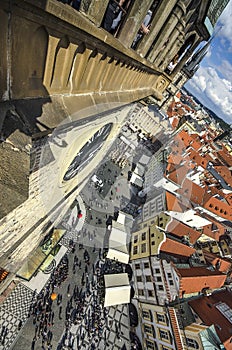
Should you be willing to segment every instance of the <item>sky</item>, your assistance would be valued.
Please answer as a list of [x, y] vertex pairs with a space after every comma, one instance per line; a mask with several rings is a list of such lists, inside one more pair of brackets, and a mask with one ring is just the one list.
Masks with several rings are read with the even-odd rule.
[[201, 103], [212, 110], [221, 118], [230, 124], [232, 124], [232, 26], [231, 22], [232, 18], [232, 0], [230, 0], [220, 17], [215, 27], [215, 31], [216, 35], [212, 41], [207, 54], [201, 63], [200, 67], [193, 77], [184, 86], [195, 96], [199, 99]]

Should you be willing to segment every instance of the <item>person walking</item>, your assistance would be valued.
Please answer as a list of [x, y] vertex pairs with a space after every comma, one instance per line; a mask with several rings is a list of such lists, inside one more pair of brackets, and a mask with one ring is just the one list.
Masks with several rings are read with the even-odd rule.
[[36, 338], [33, 338], [31, 346], [31, 350], [34, 350], [35, 348]]
[[61, 318], [62, 311], [62, 306], [60, 306], [59, 309], [59, 318], [61, 321], [62, 317]]

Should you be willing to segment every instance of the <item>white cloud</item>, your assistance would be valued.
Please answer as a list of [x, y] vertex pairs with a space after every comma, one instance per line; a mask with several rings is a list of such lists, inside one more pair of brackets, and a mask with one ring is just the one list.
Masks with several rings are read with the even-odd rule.
[[192, 79], [186, 84], [186, 88], [190, 90], [199, 100], [209, 108], [214, 111], [217, 115], [225, 120], [231, 124], [232, 124], [232, 98], [231, 83], [227, 79], [223, 79], [219, 77], [215, 69], [211, 67], [200, 67]]
[[215, 30], [220, 43], [215, 39], [210, 46], [209, 51], [206, 56], [204, 66], [202, 65], [191, 80], [186, 84], [186, 88], [190, 90], [202, 103], [216, 113], [220, 117], [227, 121], [228, 123], [232, 124], [232, 62], [230, 52], [232, 52], [232, 27], [231, 23], [232, 13], [232, 0], [230, 0], [227, 6], [220, 17]]
[[212, 49], [210, 45], [207, 52], [207, 53], [205, 57], [208, 58], [210, 58], [212, 54]]
[[204, 91], [206, 88], [206, 80], [204, 76], [202, 74], [200, 77], [199, 75], [198, 86], [200, 91]]
[[231, 51], [232, 49], [232, 27], [231, 23], [232, 11], [232, 1], [230, 0], [227, 6], [220, 17], [218, 22], [216, 32], [219, 27], [222, 27], [219, 32], [218, 35], [221, 39], [221, 42], [223, 46], [225, 43], [225, 38], [228, 44], [229, 41], [229, 44], [228, 51]]
[[222, 59], [221, 61], [221, 65], [216, 68], [224, 77], [230, 77], [231, 82], [232, 80], [231, 80], [232, 78], [232, 65], [228, 60]]

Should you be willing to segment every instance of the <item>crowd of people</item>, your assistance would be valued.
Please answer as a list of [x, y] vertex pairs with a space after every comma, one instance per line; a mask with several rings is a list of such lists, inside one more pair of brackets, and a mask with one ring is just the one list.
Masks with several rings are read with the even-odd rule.
[[[109, 0], [102, 23], [102, 27], [107, 31], [115, 35], [116, 35], [128, 11], [129, 5], [130, 7], [131, 0]], [[149, 34], [150, 30], [150, 24], [152, 17], [152, 9], [150, 9], [141, 24], [139, 31], [136, 35], [132, 44], [132, 49], [136, 49], [140, 40], [144, 37], [142, 36]], [[81, 3], [81, 0], [57, 0], [63, 3], [67, 4], [79, 11]], [[156, 1], [154, 6], [157, 6]]]
[[[101, 340], [107, 345], [108, 334], [111, 330], [107, 315], [108, 311], [103, 305], [102, 295], [103, 287], [101, 283], [104, 274], [111, 272], [111, 266], [110, 261], [103, 259], [104, 253], [100, 248], [98, 251], [97, 261], [91, 263], [90, 254], [80, 243], [79, 248], [80, 254], [76, 255], [76, 248], [74, 243], [69, 248], [71, 255], [65, 254], [57, 267], [53, 272], [48, 282], [38, 295], [35, 291], [29, 312], [34, 328], [34, 332], [31, 349], [34, 350], [36, 343], [41, 342], [41, 346], [42, 350], [49, 350], [53, 348], [54, 332], [53, 327], [57, 317], [64, 326], [64, 330], [59, 342], [57, 349], [76, 349], [87, 348], [91, 350], [98, 349], [98, 345]], [[68, 284], [64, 291], [63, 284], [72, 272], [73, 278], [77, 271], [82, 272], [81, 283]], [[119, 332], [118, 327], [115, 323], [116, 334], [119, 339]], [[120, 266], [113, 265], [113, 271]], [[83, 258], [80, 257], [81, 252], [83, 252]], [[92, 252], [96, 252], [95, 246]]]
[[[54, 312], [52, 307], [54, 301], [52, 295], [56, 296], [55, 289], [60, 287], [62, 283], [67, 279], [69, 270], [69, 263], [68, 256], [64, 255], [59, 265], [53, 272], [47, 284], [38, 295], [34, 294], [34, 300], [31, 305], [28, 317], [32, 316], [35, 329], [34, 337], [33, 337], [31, 349], [33, 350], [35, 346], [36, 341], [40, 339], [42, 340], [42, 349], [52, 349], [52, 340], [53, 336], [52, 327], [54, 324]], [[59, 295], [59, 302], [61, 299]]]

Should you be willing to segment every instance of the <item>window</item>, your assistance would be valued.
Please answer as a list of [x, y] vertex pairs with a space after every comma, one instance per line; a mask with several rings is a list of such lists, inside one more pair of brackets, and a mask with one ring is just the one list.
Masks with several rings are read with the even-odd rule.
[[138, 270], [140, 270], [140, 264], [138, 263], [135, 264], [135, 269]]
[[154, 238], [154, 233], [153, 234], [152, 232], [151, 237]]
[[155, 348], [154, 342], [149, 340], [146, 340], [146, 349], [150, 350], [154, 350]]
[[147, 276], [146, 274], [145, 279], [146, 277], [146, 282], [151, 282], [152, 281], [151, 276]]
[[144, 263], [144, 268], [149, 268], [149, 263], [147, 262]]
[[173, 280], [169, 280], [169, 283], [172, 287], [174, 285]]
[[157, 322], [166, 323], [165, 316], [165, 315], [157, 313], [156, 315], [157, 319]]
[[150, 321], [150, 312], [147, 310], [142, 310], [142, 317], [145, 319], [149, 319]]
[[137, 243], [138, 241], [138, 235], [135, 235], [134, 238], [134, 243]]
[[142, 235], [141, 239], [144, 240], [146, 240], [146, 232], [143, 232]]
[[144, 296], [144, 290], [142, 289], [138, 289], [138, 295], [140, 296]]
[[169, 340], [169, 337], [168, 332], [160, 329], [159, 331], [160, 335], [160, 337], [163, 341], [163, 339], [168, 340]]
[[146, 243], [143, 243], [141, 246], [141, 253], [145, 253], [146, 251]]
[[190, 338], [186, 338], [186, 340], [188, 347], [195, 349], [199, 349], [199, 346], [197, 342], [196, 341], [196, 340]]
[[178, 82], [179, 84], [182, 79], [182, 76], [179, 76], [177, 80], [175, 81], [175, 85], [178, 85]]
[[226, 317], [229, 322], [232, 323], [232, 309], [224, 302], [219, 302], [219, 303], [215, 305], [218, 310], [222, 313], [224, 317]]
[[[214, 223], [212, 223], [212, 231], [214, 231], [218, 230], [218, 228], [216, 224]], [[221, 213], [221, 210], [220, 211]]]
[[138, 276], [136, 277], [137, 281], [138, 282], [142, 282], [142, 276]]
[[158, 282], [162, 282], [162, 278], [159, 276], [157, 277], [156, 278], [157, 283]]
[[155, 245], [155, 241], [153, 241], [152, 240], [151, 245]]
[[162, 285], [158, 285], [158, 290], [163, 291], [164, 289]]
[[155, 273], [160, 273], [160, 269], [156, 268], [155, 271]]
[[171, 273], [167, 273], [167, 275], [169, 279], [172, 278], [172, 274]]
[[154, 292], [152, 290], [148, 290], [148, 295], [149, 297], [153, 297], [154, 296]]
[[133, 255], [139, 254], [138, 253], [138, 246], [134, 246], [133, 249]]
[[144, 329], [145, 334], [146, 333], [153, 334], [152, 331], [152, 326], [147, 324], [145, 324], [143, 325]]

